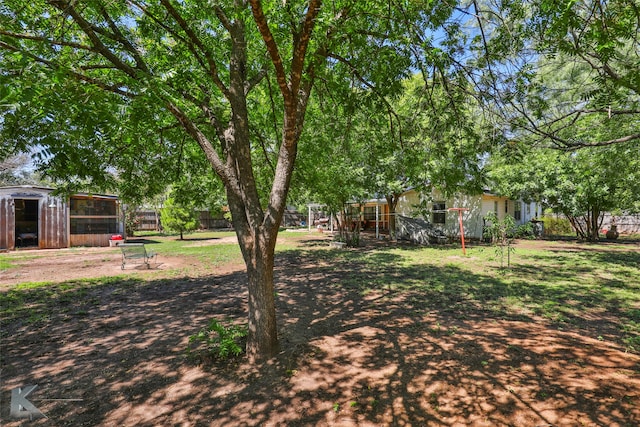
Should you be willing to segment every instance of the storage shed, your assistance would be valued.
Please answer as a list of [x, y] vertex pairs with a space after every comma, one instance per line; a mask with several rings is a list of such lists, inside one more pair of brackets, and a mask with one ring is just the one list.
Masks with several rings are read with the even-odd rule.
[[113, 234], [123, 234], [124, 226], [120, 212], [120, 205], [117, 196], [77, 193], [67, 198], [53, 195], [55, 189], [33, 186], [12, 186], [10, 187], [0, 187], [0, 249], [12, 250], [21, 247], [30, 247], [44, 249], [51, 249], [78, 246], [109, 246], [109, 240]]

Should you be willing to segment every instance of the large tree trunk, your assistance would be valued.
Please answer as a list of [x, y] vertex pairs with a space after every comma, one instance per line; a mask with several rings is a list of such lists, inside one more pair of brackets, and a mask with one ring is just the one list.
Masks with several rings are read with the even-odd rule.
[[276, 78], [284, 100], [284, 108], [282, 140], [278, 153], [274, 176], [268, 202], [264, 208], [254, 174], [247, 104], [247, 95], [252, 85], [265, 76], [259, 73], [256, 80], [248, 79], [247, 48], [244, 19], [225, 20], [225, 25], [231, 37], [228, 87], [219, 79], [214, 80], [229, 102], [231, 116], [226, 129], [207, 105], [202, 107], [216, 129], [216, 135], [221, 143], [220, 153], [224, 154], [224, 161], [219, 155], [208, 138], [187, 115], [174, 104], [168, 105], [170, 111], [187, 131], [200, 145], [215, 172], [219, 175], [224, 184], [235, 230], [247, 269], [249, 301], [249, 333], [247, 343], [247, 354], [252, 362], [259, 362], [275, 356], [278, 350], [273, 274], [276, 238], [284, 211], [306, 109], [312, 85], [312, 76], [302, 82], [307, 49], [321, 1], [311, 0], [297, 41], [289, 76], [282, 64], [282, 58], [274, 39], [259, 1], [250, 0], [252, 13], [275, 69]]
[[277, 237], [279, 220], [263, 225], [263, 215], [259, 209], [249, 215], [245, 204], [232, 194], [228, 193], [229, 206], [232, 213], [233, 223], [247, 270], [248, 290], [248, 333], [246, 349], [248, 357], [252, 363], [264, 361], [276, 355], [279, 350], [276, 319], [273, 272], [275, 253], [275, 245]]
[[249, 358], [253, 363], [268, 359], [276, 355], [279, 349], [276, 320], [274, 280], [273, 273], [275, 251], [274, 246], [270, 241], [275, 241], [278, 231], [263, 230], [258, 230], [253, 245], [246, 239], [241, 243], [244, 248], [243, 252], [250, 257], [244, 259], [247, 267], [248, 285], [249, 332], [246, 351]]

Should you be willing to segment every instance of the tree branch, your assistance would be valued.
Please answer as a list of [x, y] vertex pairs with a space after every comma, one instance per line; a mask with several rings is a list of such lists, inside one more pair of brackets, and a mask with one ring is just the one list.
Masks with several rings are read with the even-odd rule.
[[136, 62], [136, 67], [146, 73], [149, 73], [149, 69], [144, 60], [140, 54], [137, 48], [128, 40], [120, 30], [111, 17], [104, 6], [104, 4], [100, 4], [100, 12], [103, 17], [107, 22], [111, 30], [113, 35], [113, 39], [117, 41], [124, 46], [125, 50], [131, 53]]
[[1, 29], [0, 30], [0, 35], [1, 35], [16, 39], [30, 40], [39, 42], [43, 42], [53, 46], [60, 46], [71, 47], [75, 49], [84, 50], [93, 52], [97, 52], [97, 50], [91, 46], [87, 45], [59, 40], [51, 39], [45, 37], [37, 36], [26, 34], [22, 34], [14, 33]]
[[300, 85], [305, 58], [315, 23], [316, 18], [320, 10], [322, 4], [322, 0], [311, 0], [308, 5], [306, 14], [299, 37], [294, 46], [293, 59], [291, 67], [291, 91], [294, 97], [297, 93]]
[[291, 102], [293, 94], [288, 85], [286, 74], [281, 56], [277, 45], [272, 34], [263, 11], [261, 1], [259, 0], [249, 0], [253, 14], [254, 20], [259, 30], [276, 72], [276, 79], [285, 100], [285, 102]]
[[572, 150], [576, 148], [597, 147], [607, 146], [616, 144], [620, 143], [624, 143], [638, 139], [640, 139], [640, 133], [638, 133], [619, 138], [603, 141], [591, 143], [566, 143], [566, 145], [563, 149], [568, 151]]
[[219, 77], [218, 68], [211, 54], [200, 39], [186, 21], [168, 0], [161, 0], [161, 3], [185, 33], [190, 41], [187, 45], [196, 58], [200, 57], [193, 46], [197, 46], [203, 53], [207, 61], [209, 68], [208, 72], [218, 89], [229, 99], [229, 90]]
[[249, 78], [245, 84], [244, 92], [246, 96], [250, 91], [261, 81], [267, 76], [267, 71], [266, 67], [264, 67], [250, 79]]
[[104, 82], [69, 69], [64, 68], [53, 62], [45, 59], [7, 43], [0, 41], [0, 48], [11, 51], [20, 53], [27, 56], [36, 62], [41, 64], [53, 70], [62, 70], [70, 76], [76, 79], [96, 86], [107, 91], [127, 98], [132, 99], [136, 96], [136, 94], [122, 89], [123, 85], [109, 84]]
[[110, 62], [114, 64], [117, 68], [133, 78], [137, 78], [137, 73], [135, 68], [123, 61], [108, 48], [100, 39], [93, 27], [74, 7], [70, 1], [60, 0], [50, 0], [50, 4], [51, 4], [65, 14], [68, 14], [88, 37], [92, 42], [97, 53], [105, 57]]
[[207, 159], [223, 182], [229, 188], [233, 188], [237, 190], [237, 185], [230, 179], [231, 175], [224, 164], [221, 160], [208, 138], [178, 106], [170, 102], [167, 102], [167, 107], [169, 111], [178, 121], [188, 134], [192, 136], [202, 149]]

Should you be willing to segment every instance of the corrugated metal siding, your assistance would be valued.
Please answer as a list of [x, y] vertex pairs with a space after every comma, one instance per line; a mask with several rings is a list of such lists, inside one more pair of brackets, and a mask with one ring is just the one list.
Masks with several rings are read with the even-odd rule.
[[[109, 239], [112, 234], [94, 235], [78, 235], [70, 236], [69, 229], [69, 207], [68, 202], [59, 197], [51, 196], [52, 189], [42, 187], [24, 186], [12, 186], [8, 187], [0, 187], [0, 249], [15, 249], [16, 235], [15, 199], [38, 200], [37, 215], [38, 247], [44, 249], [54, 249], [75, 246], [109, 246]], [[102, 196], [101, 198], [116, 200], [115, 196]], [[120, 220], [119, 229], [124, 230], [123, 224]], [[85, 194], [80, 197], [91, 197]]]
[[66, 204], [59, 198], [49, 196], [41, 200], [39, 207], [40, 230], [39, 231], [39, 248], [48, 249], [64, 248], [69, 246], [67, 237], [68, 233], [67, 209]]
[[0, 197], [0, 249], [14, 249], [15, 245], [15, 213], [11, 197]]
[[112, 235], [110, 234], [74, 234], [70, 236], [70, 242], [72, 247], [82, 246], [91, 247], [105, 247], [109, 246], [109, 240]]

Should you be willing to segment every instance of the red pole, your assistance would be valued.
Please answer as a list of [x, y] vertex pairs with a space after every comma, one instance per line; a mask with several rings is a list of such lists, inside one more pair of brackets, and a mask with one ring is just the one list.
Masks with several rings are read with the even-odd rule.
[[460, 230], [463, 255], [466, 255], [465, 241], [464, 238], [464, 231], [463, 222], [462, 211], [466, 211], [470, 209], [466, 208], [449, 208], [448, 211], [458, 211], [459, 215], [459, 224]]
[[461, 239], [463, 255], [466, 255], [465, 243], [464, 232], [463, 223], [462, 210], [458, 210], [459, 214], [459, 223], [461, 235]]

